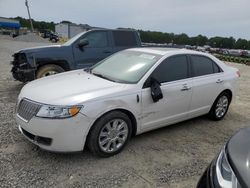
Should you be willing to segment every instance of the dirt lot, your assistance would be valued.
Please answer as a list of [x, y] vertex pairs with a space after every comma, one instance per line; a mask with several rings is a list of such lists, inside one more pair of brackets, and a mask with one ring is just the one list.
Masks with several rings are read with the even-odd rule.
[[0, 170], [0, 187], [46, 187], [50, 186], [61, 187], [166, 187], [181, 188], [185, 187], [190, 188], [195, 186], [200, 176], [206, 167], [229, 137], [239, 129], [246, 126], [250, 119], [250, 67], [236, 64], [230, 64], [240, 69], [241, 73], [239, 95], [231, 106], [228, 114], [225, 119], [219, 122], [213, 122], [204, 117], [198, 118], [154, 131], [133, 138], [123, 152], [116, 156], [109, 158], [95, 158], [88, 150], [82, 153], [72, 154], [58, 154], [46, 152], [41, 150], [24, 139], [17, 129], [14, 118], [15, 105], [17, 96], [23, 84], [13, 79], [10, 73], [11, 67], [9, 63], [13, 52], [24, 47], [43, 45], [42, 43], [29, 43], [0, 39]]

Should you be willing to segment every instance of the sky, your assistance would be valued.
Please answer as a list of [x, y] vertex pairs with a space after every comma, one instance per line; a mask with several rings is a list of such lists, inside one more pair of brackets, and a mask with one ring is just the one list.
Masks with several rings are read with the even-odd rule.
[[[111, 28], [121, 27], [166, 32], [172, 32], [176, 34], [185, 33], [192, 37], [201, 34], [209, 37], [218, 36], [240, 38], [244, 38], [250, 40], [250, 0], [63, 0], [29, 0], [30, 9], [32, 18], [39, 21], [50, 21], [59, 22], [63, 20], [68, 20], [77, 23], [88, 24], [92, 26]], [[27, 10], [24, 4], [25, 0], [0, 0], [0, 17], [14, 17], [19, 16], [28, 18]]]

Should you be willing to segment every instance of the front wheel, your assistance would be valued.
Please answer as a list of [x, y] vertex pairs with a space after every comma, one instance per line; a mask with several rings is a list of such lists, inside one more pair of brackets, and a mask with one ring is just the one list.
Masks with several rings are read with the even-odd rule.
[[217, 121], [223, 119], [227, 112], [231, 101], [231, 99], [230, 95], [226, 92], [222, 92], [217, 98], [214, 103], [209, 113], [210, 120], [211, 119]]
[[87, 140], [88, 147], [93, 154], [98, 156], [105, 157], [109, 157], [119, 153], [124, 148], [131, 136], [132, 130], [132, 126], [131, 121], [127, 115], [119, 111], [114, 111], [105, 115], [98, 120], [93, 127], [90, 132], [88, 138], [88, 142]]
[[57, 65], [53, 64], [47, 64], [49, 65], [45, 65], [39, 68], [36, 75], [36, 79], [52, 75], [60, 73], [66, 71], [63, 68]]

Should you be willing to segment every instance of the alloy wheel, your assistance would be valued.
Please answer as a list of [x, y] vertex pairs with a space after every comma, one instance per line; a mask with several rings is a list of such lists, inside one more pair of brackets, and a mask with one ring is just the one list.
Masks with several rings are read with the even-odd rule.
[[227, 111], [229, 103], [228, 97], [224, 95], [220, 97], [216, 105], [215, 112], [216, 116], [219, 118], [223, 117]]
[[120, 119], [113, 119], [104, 125], [104, 126], [101, 130], [99, 135], [98, 142], [100, 149], [105, 152], [110, 153], [115, 152], [124, 145], [127, 139], [129, 131], [128, 130], [128, 126], [127, 124], [124, 120]]

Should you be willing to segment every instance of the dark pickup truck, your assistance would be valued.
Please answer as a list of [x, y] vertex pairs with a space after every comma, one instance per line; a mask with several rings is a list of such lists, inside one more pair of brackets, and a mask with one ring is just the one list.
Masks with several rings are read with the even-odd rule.
[[14, 60], [11, 62], [13, 66], [11, 71], [14, 78], [22, 82], [25, 82], [66, 71], [83, 68], [87, 68], [91, 66], [114, 53], [127, 48], [136, 47], [141, 47], [141, 41], [138, 32], [133, 30], [119, 29], [115, 30], [105, 29], [99, 29], [97, 30], [92, 30], [78, 34], [62, 45], [55, 45], [25, 49], [19, 51], [13, 54]]

